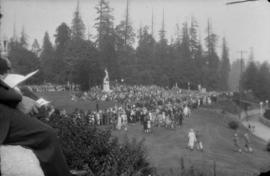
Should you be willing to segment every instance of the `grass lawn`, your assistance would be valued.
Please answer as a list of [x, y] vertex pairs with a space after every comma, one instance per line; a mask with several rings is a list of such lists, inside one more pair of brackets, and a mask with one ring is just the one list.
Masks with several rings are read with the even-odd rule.
[[67, 112], [70, 113], [74, 111], [77, 108], [85, 110], [95, 110], [96, 108], [96, 103], [100, 104], [99, 105], [99, 108], [102, 109], [110, 107], [114, 105], [116, 103], [112, 102], [100, 102], [102, 101], [94, 102], [84, 101], [79, 99], [78, 101], [71, 101], [71, 97], [72, 93], [68, 92], [45, 92], [43, 93], [38, 93], [38, 95], [44, 98], [49, 101], [51, 101], [54, 106], [60, 109], [66, 109]]
[[[227, 125], [231, 118], [220, 114], [206, 110], [195, 110], [189, 119], [185, 119], [183, 126], [174, 130], [170, 130], [162, 128], [154, 128], [153, 133], [151, 134], [144, 134], [142, 131], [142, 126], [138, 124], [129, 126], [128, 132], [120, 131], [114, 131], [113, 135], [118, 137], [123, 140], [126, 135], [130, 138], [135, 138], [139, 140], [145, 138], [144, 144], [149, 155], [149, 159], [153, 165], [157, 167], [161, 173], [164, 172], [168, 173], [168, 169], [174, 168], [176, 173], [178, 168], [180, 168], [180, 159], [183, 158], [187, 166], [194, 164], [195, 168], [202, 169], [208, 173], [208, 175], [213, 175], [213, 162], [216, 162], [217, 175], [240, 176], [255, 175], [265, 169], [270, 169], [270, 153], [265, 151], [266, 144], [260, 139], [252, 135], [251, 138], [251, 143], [255, 153], [238, 153], [234, 151], [233, 140], [233, 131], [227, 127]], [[196, 151], [191, 151], [186, 148], [187, 144], [187, 133], [190, 128], [193, 128], [201, 133], [201, 139], [203, 142], [205, 150], [204, 152]], [[242, 146], [244, 145], [243, 136], [240, 134], [240, 139]], [[241, 127], [239, 131], [242, 134], [247, 130]]]
[[[270, 169], [270, 153], [265, 151], [266, 143], [260, 139], [252, 135], [251, 138], [251, 144], [254, 149], [254, 153], [238, 153], [234, 151], [233, 140], [233, 131], [227, 127], [228, 122], [232, 120], [232, 118], [222, 114], [208, 110], [204, 108], [193, 111], [190, 119], [185, 119], [182, 127], [172, 130], [161, 128], [154, 128], [152, 134], [144, 134], [142, 130], [142, 126], [138, 123], [134, 125], [129, 125], [128, 131], [113, 131], [113, 135], [123, 141], [126, 136], [130, 139], [135, 138], [138, 140], [145, 139], [144, 144], [146, 148], [151, 164], [158, 168], [159, 173], [168, 173], [169, 170], [172, 176], [180, 167], [180, 159], [183, 158], [186, 168], [193, 164], [195, 168], [201, 169], [208, 173], [207, 175], [213, 175], [213, 162], [216, 161], [216, 166], [217, 176], [223, 175], [232, 176], [240, 176], [257, 175], [261, 170]], [[47, 99], [52, 101], [57, 107], [66, 108], [69, 112], [76, 107], [84, 109], [95, 109], [95, 103], [81, 101], [75, 102], [70, 101], [70, 96], [63, 92], [59, 92], [57, 93], [46, 93], [41, 95]], [[201, 140], [203, 141], [205, 152], [191, 151], [186, 148], [187, 144], [187, 134], [190, 127], [200, 132]], [[243, 134], [246, 130], [242, 125], [239, 130], [241, 145], [243, 147]], [[106, 107], [113, 105], [112, 102], [106, 102], [99, 106]]]

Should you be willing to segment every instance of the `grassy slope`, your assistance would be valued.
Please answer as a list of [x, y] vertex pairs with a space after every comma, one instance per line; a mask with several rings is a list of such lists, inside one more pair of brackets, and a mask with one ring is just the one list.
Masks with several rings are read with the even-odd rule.
[[[265, 144], [261, 140], [254, 136], [251, 137], [252, 141], [252, 146], [256, 151], [253, 153], [238, 153], [234, 151], [233, 140], [233, 131], [227, 128], [227, 124], [230, 120], [230, 118], [216, 113], [205, 110], [198, 110], [193, 113], [190, 119], [186, 119], [182, 128], [178, 128], [175, 130], [168, 130], [160, 128], [155, 128], [153, 134], [148, 135], [142, 134], [142, 128], [140, 125], [130, 126], [128, 133], [116, 131], [117, 132], [112, 133], [122, 139], [127, 134], [129, 138], [141, 139], [145, 137], [145, 144], [150, 156], [150, 160], [152, 164], [165, 172], [169, 168], [176, 168], [180, 166], [180, 159], [182, 156], [187, 164], [195, 164], [195, 167], [203, 168], [208, 172], [212, 172], [213, 161], [216, 161], [217, 171], [218, 175], [233, 175], [237, 176], [242, 175], [254, 175], [252, 173], [257, 173], [262, 169], [270, 169], [270, 154], [265, 151]], [[200, 131], [201, 137], [204, 144], [205, 152], [193, 151], [186, 150], [187, 140], [187, 133], [190, 127]], [[240, 133], [241, 134], [245, 133], [245, 129], [241, 126]], [[242, 147], [243, 145], [243, 141], [241, 137]]]
[[[139, 140], [145, 138], [145, 145], [149, 155], [149, 159], [154, 166], [158, 167], [160, 173], [164, 172], [168, 173], [168, 168], [179, 168], [180, 164], [180, 158], [183, 157], [186, 165], [194, 164], [198, 168], [203, 168], [203, 170], [209, 171], [209, 175], [212, 175], [212, 171], [213, 161], [216, 160], [217, 171], [218, 175], [231, 175], [229, 176], [255, 175], [251, 173], [257, 173], [262, 169], [270, 169], [270, 154], [265, 151], [265, 143], [261, 140], [254, 136], [251, 137], [252, 145], [255, 150], [253, 154], [247, 153], [238, 153], [234, 152], [233, 141], [233, 131], [228, 128], [227, 125], [231, 118], [205, 109], [201, 109], [193, 112], [191, 118], [185, 119], [183, 127], [171, 130], [160, 128], [155, 128], [153, 134], [147, 135], [142, 132], [142, 127], [140, 124], [130, 125], [127, 133], [123, 131], [114, 131], [112, 135], [119, 137], [120, 141], [124, 139], [126, 135], [130, 138], [135, 138]], [[84, 109], [95, 109], [95, 103], [91, 103], [82, 101], [74, 102], [70, 101], [70, 95], [62, 92], [58, 93], [45, 93], [40, 95], [52, 101], [58, 107], [65, 108], [70, 112], [76, 107]], [[200, 131], [201, 137], [206, 151], [202, 153], [198, 151], [190, 151], [186, 149], [187, 141], [187, 133], [190, 128]], [[112, 101], [99, 106], [106, 107], [113, 105]], [[245, 130], [242, 126], [240, 129], [240, 134], [244, 134]], [[242, 137], [241, 142], [243, 143]]]

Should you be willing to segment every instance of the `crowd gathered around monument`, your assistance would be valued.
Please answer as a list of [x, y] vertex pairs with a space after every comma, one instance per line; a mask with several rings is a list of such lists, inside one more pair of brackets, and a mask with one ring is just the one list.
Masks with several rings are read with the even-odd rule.
[[[190, 116], [191, 110], [203, 105], [211, 104], [213, 102], [217, 100], [217, 93], [202, 93], [195, 91], [182, 90], [176, 87], [168, 89], [156, 86], [131, 86], [118, 84], [120, 85], [113, 87], [113, 91], [107, 93], [96, 87], [91, 89], [89, 92], [85, 92], [80, 95], [73, 94], [70, 98], [73, 101], [85, 101], [96, 102], [96, 109], [84, 111], [79, 109], [77, 109], [71, 114], [74, 119], [79, 118], [84, 118], [91, 125], [113, 125], [117, 130], [123, 129], [127, 130], [127, 124], [140, 122], [143, 126], [146, 133], [150, 132], [152, 126], [155, 126], [169, 128], [174, 128], [178, 125], [181, 126], [184, 118], [188, 118]], [[101, 109], [98, 102], [102, 102], [103, 101], [113, 101], [115, 105], [106, 109]], [[66, 116], [67, 112], [63, 109], [58, 112]]]
[[[202, 92], [198, 90], [185, 90], [181, 89], [176, 86], [170, 89], [157, 86], [142, 86], [136, 85], [134, 86], [122, 84], [118, 84], [113, 86], [109, 93], [96, 86], [87, 92], [79, 93], [73, 93], [70, 98], [70, 100], [75, 102], [82, 101], [96, 102], [96, 106], [94, 110], [88, 110], [76, 109], [71, 113], [67, 113], [65, 109], [52, 109], [51, 113], [69, 118], [70, 116], [76, 124], [76, 120], [83, 121], [89, 125], [94, 126], [110, 126], [115, 130], [121, 130], [128, 131], [129, 126], [136, 123], [141, 124], [143, 132], [147, 134], [152, 133], [154, 128], [161, 128], [170, 129], [181, 128], [181, 127], [186, 119], [191, 118], [191, 111], [200, 107], [210, 105], [218, 101], [219, 94], [215, 92]], [[196, 149], [200, 151], [204, 150], [203, 142], [200, 138], [199, 132], [195, 129], [191, 129], [187, 133], [188, 142], [187, 147], [192, 150]], [[246, 152], [252, 152], [252, 149], [250, 145], [250, 140], [248, 134], [244, 134], [243, 136], [245, 143], [244, 148]], [[242, 152], [239, 142], [240, 140], [238, 134], [236, 133], [233, 138], [233, 143], [237, 152]], [[114, 106], [107, 108], [101, 108], [99, 104], [105, 101], [109, 101], [114, 102]]]

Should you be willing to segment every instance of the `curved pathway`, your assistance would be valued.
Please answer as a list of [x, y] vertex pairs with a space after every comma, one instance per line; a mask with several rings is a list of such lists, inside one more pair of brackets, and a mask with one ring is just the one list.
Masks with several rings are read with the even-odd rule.
[[252, 110], [248, 112], [248, 120], [243, 120], [242, 123], [244, 126], [248, 127], [249, 124], [254, 127], [254, 132], [253, 130], [254, 135], [255, 135], [260, 138], [267, 142], [268, 141], [270, 141], [270, 128], [259, 121], [260, 114], [260, 110], [256, 109], [257, 110]]

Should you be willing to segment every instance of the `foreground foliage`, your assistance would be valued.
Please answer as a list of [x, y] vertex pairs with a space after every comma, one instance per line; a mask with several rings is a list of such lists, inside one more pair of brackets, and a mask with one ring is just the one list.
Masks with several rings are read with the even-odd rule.
[[45, 122], [57, 129], [64, 152], [70, 167], [76, 169], [83, 169], [88, 168], [92, 174], [97, 176], [132, 175], [148, 175], [153, 173], [153, 168], [151, 168], [149, 162], [147, 161], [145, 151], [143, 147], [143, 141], [138, 142], [135, 140], [130, 141], [127, 139], [121, 144], [117, 139], [111, 136], [111, 131], [106, 129], [101, 129], [88, 125], [86, 121], [82, 119], [75, 119], [68, 116], [66, 117], [55, 114], [49, 120]]

